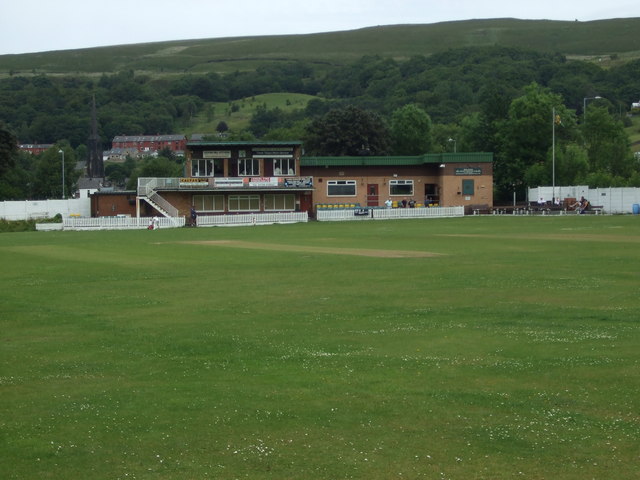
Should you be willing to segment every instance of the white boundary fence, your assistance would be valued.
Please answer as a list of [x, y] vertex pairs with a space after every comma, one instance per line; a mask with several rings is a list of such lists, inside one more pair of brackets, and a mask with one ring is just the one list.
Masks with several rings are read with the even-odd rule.
[[63, 217], [67, 217], [71, 215], [84, 216], [91, 216], [90, 198], [79, 198], [77, 199], [41, 200], [13, 201], [4, 201], [0, 202], [0, 218], [11, 221], [14, 220], [25, 220], [43, 218], [51, 218], [58, 214]]
[[349, 209], [317, 210], [317, 221], [353, 221], [376, 220], [423, 218], [464, 217], [464, 207], [459, 206], [457, 207], [433, 207], [399, 208], [392, 209], [384, 208], [361, 208]]
[[249, 214], [227, 215], [219, 215], [197, 216], [197, 226], [240, 226], [259, 225], [276, 224], [299, 223], [304, 223], [308, 222], [308, 214], [305, 212], [291, 212], [287, 213], [261, 213]]
[[[87, 217], [71, 217], [69, 218], [63, 218], [63, 230], [114, 230], [137, 229], [147, 229], [152, 219], [151, 217], [99, 217], [95, 218]], [[185, 224], [185, 217], [158, 217], [158, 224], [159, 228], [170, 228], [183, 227]]]
[[640, 188], [603, 188], [591, 189], [587, 186], [558, 186], [554, 187], [544, 187], [530, 188], [528, 191], [528, 200], [532, 202], [542, 199], [550, 201], [555, 191], [555, 197], [560, 199], [569, 198], [574, 198], [578, 199], [583, 196], [594, 206], [602, 206], [604, 213], [611, 214], [633, 213], [633, 204], [640, 204]]

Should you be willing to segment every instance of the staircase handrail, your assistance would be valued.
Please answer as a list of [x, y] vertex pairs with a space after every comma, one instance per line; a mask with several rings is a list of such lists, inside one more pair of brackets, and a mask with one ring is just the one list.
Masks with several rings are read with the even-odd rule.
[[157, 205], [170, 217], [179, 217], [179, 212], [177, 208], [176, 208], [170, 203], [156, 192], [155, 191], [147, 198]]
[[137, 191], [139, 196], [145, 196], [149, 197], [152, 192], [156, 190], [157, 184], [157, 178], [149, 177], [145, 177], [141, 178], [138, 178], [138, 187]]

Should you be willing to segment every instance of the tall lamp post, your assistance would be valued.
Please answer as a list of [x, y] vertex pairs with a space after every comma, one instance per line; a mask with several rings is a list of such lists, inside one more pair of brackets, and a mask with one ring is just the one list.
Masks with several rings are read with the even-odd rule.
[[456, 153], [457, 151], [457, 143], [455, 139], [449, 137], [448, 142], [453, 142], [453, 152]]
[[603, 98], [600, 96], [595, 96], [593, 97], [584, 97], [583, 100], [583, 125], [586, 121], [586, 113], [587, 101], [590, 100], [595, 100]]
[[[597, 100], [603, 98], [600, 96], [596, 96], [592, 97], [584, 97], [583, 100], [583, 127], [587, 124], [586, 123], [586, 112], [587, 104], [588, 100]], [[583, 128], [583, 145], [586, 147], [586, 133]]]
[[59, 151], [60, 155], [61, 153], [62, 163], [62, 199], [66, 198], [65, 197], [65, 169], [64, 152], [61, 148]]

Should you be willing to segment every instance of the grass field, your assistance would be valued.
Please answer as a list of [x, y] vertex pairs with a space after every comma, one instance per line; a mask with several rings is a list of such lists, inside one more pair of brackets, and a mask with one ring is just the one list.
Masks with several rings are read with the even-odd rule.
[[640, 461], [640, 304], [639, 300], [640, 228], [638, 216], [491, 217], [147, 231], [6, 233], [1, 236], [0, 471], [6, 479], [465, 479], [635, 479]]

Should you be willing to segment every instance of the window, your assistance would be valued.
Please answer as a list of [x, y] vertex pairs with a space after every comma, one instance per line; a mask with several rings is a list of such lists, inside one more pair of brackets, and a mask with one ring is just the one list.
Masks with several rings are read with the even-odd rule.
[[286, 159], [273, 159], [274, 175], [277, 176], [292, 175], [296, 175], [295, 166], [295, 158], [290, 158]]
[[390, 195], [394, 195], [413, 196], [413, 180], [390, 180], [389, 185]]
[[201, 177], [222, 176], [224, 170], [223, 163], [224, 159], [192, 159], [192, 177]]
[[230, 195], [228, 199], [228, 211], [260, 211], [260, 199], [259, 195]]
[[327, 181], [327, 196], [356, 196], [356, 180], [333, 180], [331, 181]]
[[259, 159], [238, 159], [238, 176], [259, 176], [260, 174], [259, 163]]
[[295, 210], [295, 195], [291, 194], [281, 195], [266, 194], [264, 198], [265, 202], [265, 211], [274, 210], [280, 211], [287, 210], [291, 211]]
[[194, 195], [192, 198], [192, 202], [194, 206], [196, 211], [201, 212], [209, 212], [224, 211], [224, 197], [221, 195]]
[[462, 180], [462, 194], [465, 195], [473, 195], [474, 193], [474, 180], [468, 179], [470, 180]]

